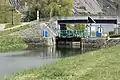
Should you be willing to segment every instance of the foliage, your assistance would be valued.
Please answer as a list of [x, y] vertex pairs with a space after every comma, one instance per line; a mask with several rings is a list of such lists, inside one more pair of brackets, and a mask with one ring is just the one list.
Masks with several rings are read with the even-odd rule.
[[89, 52], [85, 54], [83, 54], [79, 56], [70, 57], [59, 61], [55, 64], [53, 65], [48, 65], [41, 68], [34, 69], [23, 71], [25, 72], [20, 72], [15, 74], [11, 76], [4, 80], [118, 80], [120, 77], [119, 75], [120, 69], [120, 51], [119, 52], [120, 45], [112, 47], [111, 48], [103, 49], [97, 51]]
[[40, 13], [40, 18], [43, 18], [57, 16], [67, 16], [72, 15], [72, 9], [73, 5], [71, 4], [73, 4], [73, 0], [31, 0], [33, 1], [29, 0], [21, 0], [23, 6], [25, 1], [26, 2], [27, 2], [28, 5], [31, 13], [30, 12], [30, 16], [32, 19], [37, 17], [35, 16], [37, 15], [36, 12], [38, 9]]
[[85, 30], [85, 25], [83, 24], [77, 24], [74, 26], [76, 30]]
[[[8, 0], [0, 0], [0, 23], [11, 23], [12, 20], [12, 8], [9, 3]], [[14, 14], [13, 17], [14, 23], [20, 23], [20, 20], [21, 14], [18, 14], [15, 10], [13, 13]]]
[[83, 24], [78, 24], [72, 25], [68, 24], [66, 25], [67, 29], [71, 29], [80, 30], [85, 30], [85, 25]]
[[2, 38], [1, 36], [0, 43], [0, 52], [6, 52], [10, 51], [23, 50], [27, 48], [28, 46], [20, 37], [14, 36], [3, 36]]

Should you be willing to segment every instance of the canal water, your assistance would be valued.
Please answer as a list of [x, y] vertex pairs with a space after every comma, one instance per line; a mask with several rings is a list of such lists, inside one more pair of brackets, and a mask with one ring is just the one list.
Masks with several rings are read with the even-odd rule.
[[0, 53], [0, 77], [2, 77], [10, 75], [13, 73], [21, 71], [24, 71], [25, 69], [38, 68], [44, 65], [49, 64], [53, 64], [58, 60], [68, 57], [72, 56], [79, 55], [82, 53], [93, 50], [95, 49], [90, 49], [90, 47], [88, 51], [88, 48], [83, 50], [82, 52], [79, 47], [75, 47], [63, 46], [58, 46], [60, 47], [55, 48], [57, 47], [44, 47], [33, 49], [26, 50], [24, 51], [12, 52], [4, 53]]

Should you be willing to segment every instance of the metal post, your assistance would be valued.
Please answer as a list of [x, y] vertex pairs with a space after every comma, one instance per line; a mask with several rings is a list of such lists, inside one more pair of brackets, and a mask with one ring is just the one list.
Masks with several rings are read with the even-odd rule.
[[12, 25], [14, 25], [13, 17], [14, 15], [14, 8], [12, 6]]

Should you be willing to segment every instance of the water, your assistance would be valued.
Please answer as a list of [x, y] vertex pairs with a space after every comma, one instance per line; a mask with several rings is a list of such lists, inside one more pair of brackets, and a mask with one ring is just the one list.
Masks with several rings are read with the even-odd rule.
[[60, 46], [59, 48], [53, 47], [44, 47], [35, 49], [22, 51], [16, 52], [0, 53], [0, 77], [8, 76], [9, 75], [15, 72], [24, 71], [25, 69], [38, 68], [41, 66], [48, 64], [54, 64], [57, 60], [64, 59], [62, 58], [78, 55], [80, 55], [82, 52], [91, 51], [91, 48], [89, 51], [88, 49], [83, 51], [81, 51], [79, 47], [76, 47], [72, 48], [74, 47], [64, 46]]

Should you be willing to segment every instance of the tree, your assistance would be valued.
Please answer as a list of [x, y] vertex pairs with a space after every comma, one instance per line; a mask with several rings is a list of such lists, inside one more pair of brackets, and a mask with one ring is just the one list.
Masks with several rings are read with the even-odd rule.
[[75, 27], [76, 30], [85, 30], [85, 25], [83, 24], [76, 24]]
[[[73, 4], [73, 0], [22, 0], [20, 1], [27, 2], [30, 7], [29, 7], [31, 12], [32, 12], [31, 14], [35, 16], [37, 15], [35, 14], [36, 10], [39, 10], [40, 14], [40, 18], [43, 18], [50, 17], [50, 18], [54, 16], [67, 16], [72, 15], [72, 9], [73, 5], [71, 4]], [[33, 13], [32, 11], [33, 11], [35, 12]]]

